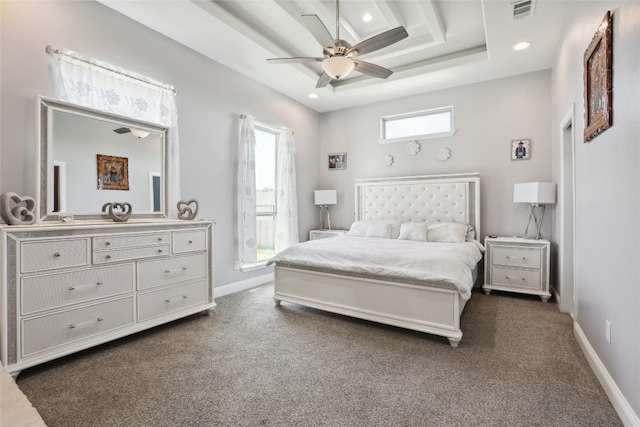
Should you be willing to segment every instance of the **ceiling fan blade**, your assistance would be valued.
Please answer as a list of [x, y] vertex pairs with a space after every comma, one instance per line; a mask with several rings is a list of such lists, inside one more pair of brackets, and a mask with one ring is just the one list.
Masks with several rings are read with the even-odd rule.
[[326, 27], [322, 22], [318, 16], [313, 14], [314, 15], [301, 15], [302, 21], [306, 27], [314, 37], [321, 45], [325, 50], [330, 47], [335, 49], [335, 41]]
[[354, 46], [346, 51], [345, 56], [349, 55], [354, 56], [361, 55], [375, 51], [393, 44], [409, 36], [404, 27], [401, 26], [384, 32], [363, 41]]
[[321, 88], [327, 86], [332, 79], [326, 72], [323, 72], [323, 73], [320, 77], [316, 85], [316, 88]]
[[131, 132], [130, 128], [125, 127], [121, 127], [113, 130], [115, 133], [122, 134], [126, 133]]
[[355, 66], [355, 70], [361, 73], [371, 76], [384, 79], [388, 78], [393, 72], [393, 71], [377, 65], [371, 63], [358, 60], [354, 60]]
[[321, 57], [293, 57], [289, 58], [273, 58], [267, 59], [268, 62], [275, 63], [291, 63], [314, 62], [321, 62], [325, 59]]

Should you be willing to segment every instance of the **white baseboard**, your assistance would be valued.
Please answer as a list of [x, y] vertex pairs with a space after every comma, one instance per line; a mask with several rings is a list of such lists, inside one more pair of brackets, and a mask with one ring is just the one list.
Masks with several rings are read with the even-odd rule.
[[608, 372], [584, 334], [577, 322], [574, 322], [574, 334], [584, 353], [591, 367], [618, 415], [625, 426], [629, 426], [640, 427], [640, 419], [622, 393]]
[[271, 273], [240, 281], [224, 285], [218, 287], [214, 287], [214, 298], [221, 297], [230, 294], [246, 290], [258, 286], [268, 283], [274, 280], [274, 275], [272, 271]]

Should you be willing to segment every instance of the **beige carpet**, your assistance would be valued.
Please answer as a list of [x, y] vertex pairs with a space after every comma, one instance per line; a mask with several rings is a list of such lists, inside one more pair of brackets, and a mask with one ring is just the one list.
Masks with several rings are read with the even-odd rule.
[[17, 383], [50, 426], [450, 426], [622, 426], [573, 337], [570, 316], [559, 313], [554, 303], [543, 304], [538, 298], [499, 293], [488, 296], [476, 291], [462, 316], [463, 339], [458, 349], [450, 347], [446, 339], [287, 304], [275, 307], [271, 298], [273, 288], [269, 285], [216, 299], [218, 306], [212, 316], [197, 315], [22, 372]]

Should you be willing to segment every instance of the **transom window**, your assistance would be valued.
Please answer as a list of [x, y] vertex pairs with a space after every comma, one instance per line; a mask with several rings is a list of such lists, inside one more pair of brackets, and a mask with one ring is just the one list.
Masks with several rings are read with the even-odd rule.
[[412, 140], [452, 136], [455, 132], [453, 125], [453, 106], [434, 109], [383, 117], [381, 119], [381, 136], [380, 143], [385, 143], [404, 142]]

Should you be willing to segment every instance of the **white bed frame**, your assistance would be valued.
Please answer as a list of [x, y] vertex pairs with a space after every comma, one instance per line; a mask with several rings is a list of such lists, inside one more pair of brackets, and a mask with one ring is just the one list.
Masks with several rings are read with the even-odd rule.
[[[277, 305], [284, 301], [363, 319], [447, 337], [452, 347], [457, 347], [463, 334], [460, 328], [460, 317], [466, 303], [455, 290], [439, 288], [313, 271], [275, 265], [274, 301]], [[355, 180], [355, 220], [400, 220], [407, 222], [455, 221], [473, 224], [477, 240], [480, 236], [480, 222], [479, 173], [471, 174], [441, 175]]]

